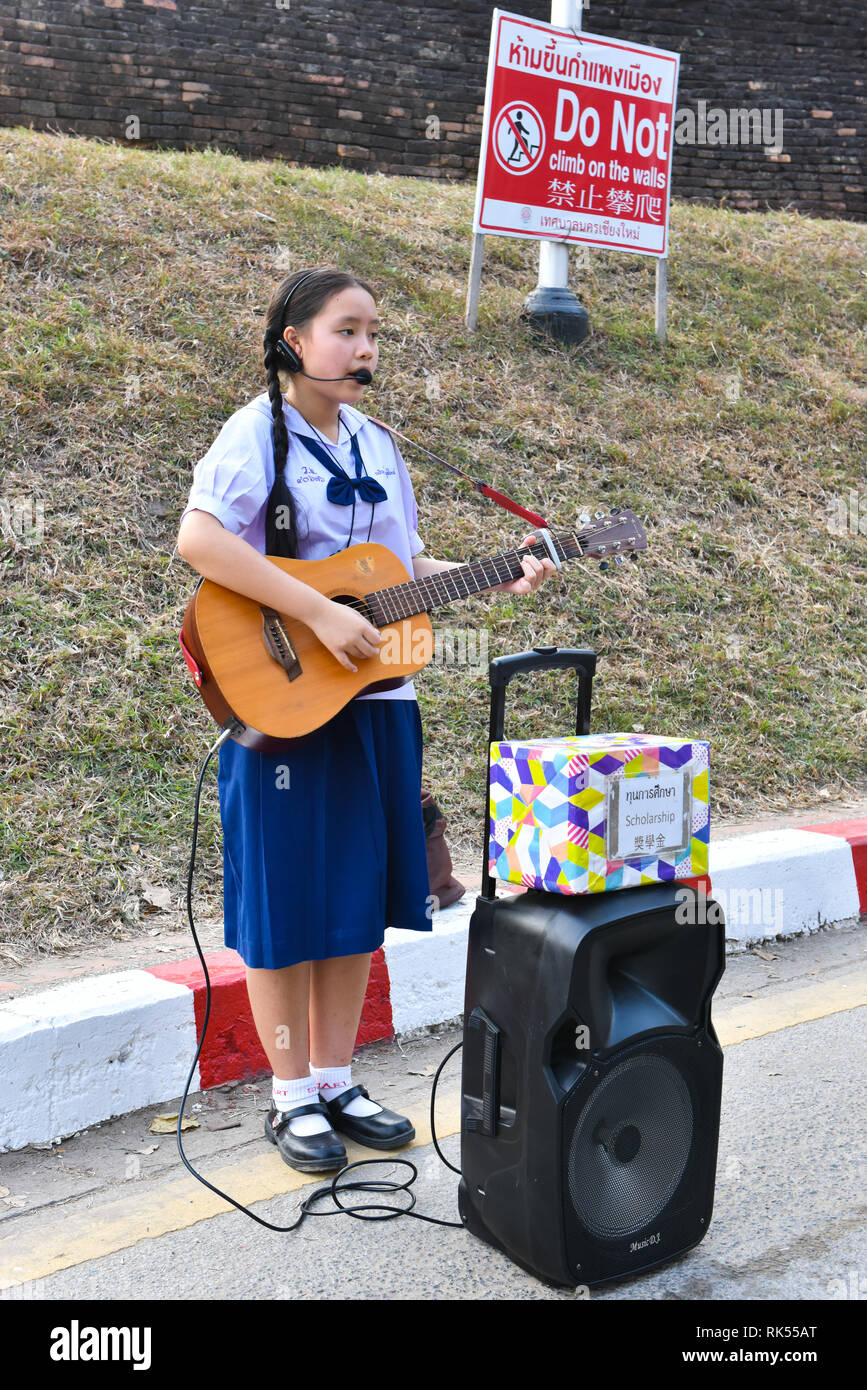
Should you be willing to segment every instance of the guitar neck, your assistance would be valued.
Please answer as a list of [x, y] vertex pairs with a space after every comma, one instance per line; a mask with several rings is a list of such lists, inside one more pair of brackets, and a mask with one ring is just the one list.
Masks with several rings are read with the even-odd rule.
[[[522, 560], [529, 554], [541, 559], [548, 557], [549, 552], [543, 541], [531, 546], [449, 569], [366, 595], [365, 600], [375, 626], [381, 627], [424, 612], [430, 612], [464, 598], [523, 576]], [[576, 558], [584, 552], [579, 536], [573, 532], [552, 538], [559, 560], [563, 561]]]

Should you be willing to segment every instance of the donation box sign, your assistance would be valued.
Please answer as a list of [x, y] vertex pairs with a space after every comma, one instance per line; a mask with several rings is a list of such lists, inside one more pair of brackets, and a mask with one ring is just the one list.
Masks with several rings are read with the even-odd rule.
[[495, 878], [539, 890], [569, 894], [609, 891], [707, 874], [709, 837], [709, 744], [704, 741], [648, 734], [617, 732], [516, 742], [498, 741], [490, 744], [490, 806], [489, 871]]
[[521, 236], [596, 245], [657, 256], [666, 255], [679, 54], [568, 30], [494, 9], [474, 226], [474, 233]]

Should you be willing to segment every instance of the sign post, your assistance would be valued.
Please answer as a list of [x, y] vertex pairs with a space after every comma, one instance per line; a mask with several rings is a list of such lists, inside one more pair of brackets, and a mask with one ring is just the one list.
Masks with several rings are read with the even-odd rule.
[[658, 258], [656, 266], [655, 328], [656, 334], [660, 341], [664, 341], [666, 336], [667, 316], [667, 256]]
[[[569, 257], [568, 242], [553, 239], [539, 241], [539, 276], [536, 288], [524, 301], [523, 314], [535, 328], [565, 342], [580, 343], [589, 333], [589, 315], [568, 287]], [[551, 25], [563, 30], [571, 30], [577, 37], [581, 27], [583, 0], [551, 0]]]
[[[653, 255], [663, 262], [668, 253], [668, 226], [679, 54], [562, 28], [494, 9], [474, 225], [474, 242], [467, 301], [467, 325], [476, 327], [484, 235], [493, 234], [540, 239], [540, 283], [533, 295], [567, 296], [568, 243]], [[656, 329], [661, 337], [665, 331], [665, 266], [658, 264]]]

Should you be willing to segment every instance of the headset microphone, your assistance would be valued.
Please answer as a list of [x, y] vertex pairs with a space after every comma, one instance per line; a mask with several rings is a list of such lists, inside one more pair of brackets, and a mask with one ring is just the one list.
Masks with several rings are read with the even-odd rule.
[[348, 379], [356, 379], [360, 384], [364, 385], [369, 384], [372, 380], [372, 374], [368, 369], [362, 368], [357, 371], [338, 378], [319, 378], [305, 372], [303, 369], [294, 369], [298, 375], [302, 375], [310, 379], [321, 381], [338, 381]]
[[274, 346], [281, 365], [294, 374], [301, 375], [313, 380], [324, 381], [336, 381], [354, 379], [363, 385], [371, 384], [373, 377], [368, 368], [361, 368], [356, 371], [337, 378], [318, 378], [304, 371], [299, 358], [283, 339], [279, 339]]

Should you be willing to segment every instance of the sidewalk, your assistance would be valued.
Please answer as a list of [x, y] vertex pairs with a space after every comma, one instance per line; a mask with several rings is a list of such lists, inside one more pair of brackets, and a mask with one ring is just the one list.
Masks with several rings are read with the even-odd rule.
[[[15, 967], [3, 961], [0, 982], [0, 1153], [59, 1140], [112, 1117], [183, 1094], [201, 1034], [206, 1005], [204, 976], [189, 931], [163, 934]], [[852, 801], [816, 811], [712, 825], [709, 863], [711, 892], [725, 912], [728, 952], [742, 951], [766, 941], [806, 934], [867, 914], [867, 802]], [[468, 890], [463, 899], [434, 917], [432, 935], [388, 930], [384, 948], [375, 954], [357, 1044], [364, 1044], [459, 1019], [462, 1012], [467, 931], [481, 882], [480, 868], [455, 865], [455, 874]], [[250, 1015], [243, 964], [235, 952], [223, 949], [221, 922], [195, 922], [206, 960], [213, 994], [206, 1038], [190, 1086], [190, 1093], [229, 1082], [247, 1081], [270, 1071]]]

